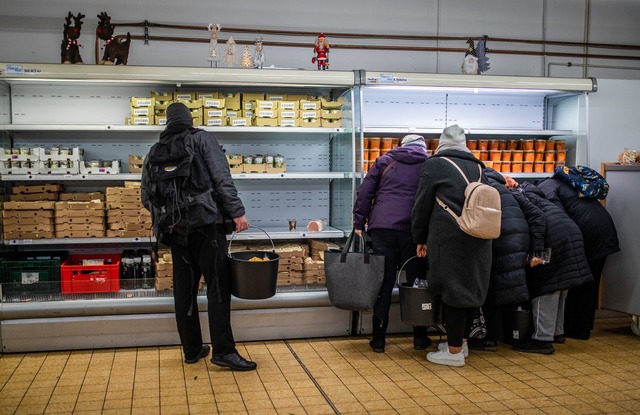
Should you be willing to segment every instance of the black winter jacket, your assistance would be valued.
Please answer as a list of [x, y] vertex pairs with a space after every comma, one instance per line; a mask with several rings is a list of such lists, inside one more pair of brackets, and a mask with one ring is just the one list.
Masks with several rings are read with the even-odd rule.
[[525, 182], [520, 186], [529, 201], [539, 208], [543, 213], [546, 221], [545, 248], [552, 247], [550, 263], [527, 269], [527, 281], [531, 299], [542, 295], [579, 286], [593, 279], [584, 250], [584, 244], [580, 230], [570, 217], [566, 214], [564, 210], [545, 198], [543, 192], [533, 184]]
[[589, 261], [603, 258], [620, 250], [615, 224], [604, 206], [597, 200], [592, 198], [578, 197], [578, 191], [566, 182], [553, 178], [549, 178], [537, 185], [545, 193], [545, 197], [563, 208], [581, 230], [584, 241], [586, 255]]
[[445, 304], [455, 307], [479, 307], [483, 305], [489, 285], [491, 261], [491, 240], [478, 239], [463, 232], [453, 217], [442, 208], [435, 200], [436, 195], [456, 213], [460, 214], [463, 206], [466, 183], [457, 169], [441, 157], [446, 156], [458, 165], [470, 181], [477, 181], [480, 174], [478, 167], [484, 168], [484, 164], [469, 153], [455, 150], [447, 150], [432, 156], [424, 162], [412, 215], [412, 231], [415, 244], [427, 244], [427, 257], [430, 270], [428, 276], [430, 290], [435, 294], [441, 294]]
[[[212, 200], [210, 208], [215, 216], [215, 223], [221, 224], [225, 220], [220, 210], [224, 210], [225, 217], [236, 218], [245, 215], [245, 209], [234, 184], [224, 152], [213, 134], [200, 129], [192, 129], [190, 133], [185, 136], [185, 147], [189, 148], [201, 156], [211, 181], [212, 191], [207, 197]], [[157, 238], [157, 214], [152, 209], [149, 197], [151, 190], [151, 184], [148, 172], [148, 157], [146, 157], [143, 166], [141, 182], [141, 200], [145, 208], [155, 213], [152, 218]], [[167, 128], [160, 135], [160, 142], [165, 142], [179, 137], [184, 131], [177, 131]]]
[[529, 295], [526, 278], [527, 257], [530, 251], [530, 235], [529, 230], [531, 226], [535, 233], [541, 231], [543, 236], [545, 224], [541, 210], [535, 209], [526, 217], [518, 202], [514, 197], [510, 189], [506, 188], [504, 176], [492, 169], [488, 168], [484, 171], [490, 185], [500, 192], [502, 213], [500, 237], [492, 241], [492, 253], [491, 276], [488, 295], [484, 304], [489, 305], [502, 305], [522, 303], [529, 300]]

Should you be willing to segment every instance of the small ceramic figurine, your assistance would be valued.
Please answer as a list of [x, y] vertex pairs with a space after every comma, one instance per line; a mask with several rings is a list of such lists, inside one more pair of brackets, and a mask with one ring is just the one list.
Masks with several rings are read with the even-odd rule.
[[214, 24], [210, 23], [207, 28], [210, 33], [210, 40], [209, 47], [208, 60], [212, 62], [216, 62], [220, 61], [220, 57], [218, 51], [218, 42], [217, 38], [218, 34], [221, 29], [221, 24]]
[[324, 70], [328, 69], [329, 65], [329, 56], [330, 45], [326, 40], [325, 35], [322, 33], [318, 35], [318, 36], [314, 45], [314, 51], [315, 55], [312, 59], [312, 63], [317, 63], [317, 70]]
[[263, 47], [263, 41], [262, 37], [260, 38], [255, 40], [255, 49], [253, 58], [255, 65], [255, 67], [259, 68], [263, 68], [264, 64], [266, 61], [266, 56]]
[[127, 32], [126, 40], [122, 41], [116, 39], [113, 35], [115, 26], [110, 23], [111, 17], [105, 12], [101, 12], [101, 14], [96, 16], [100, 19], [98, 25], [96, 28], [96, 36], [100, 39], [104, 41], [104, 53], [102, 59], [98, 64], [127, 65], [129, 51], [131, 40], [130, 32]]
[[[79, 46], [78, 39], [80, 36], [82, 24], [83, 24], [82, 19], [87, 16], [80, 13], [75, 17], [70, 11], [68, 15], [65, 19], [66, 23], [64, 25], [63, 36], [63, 40], [61, 44], [61, 63], [66, 64], [74, 64], [78, 63], [82, 64], [83, 62], [79, 52]], [[71, 27], [71, 19], [74, 19], [74, 25]]]

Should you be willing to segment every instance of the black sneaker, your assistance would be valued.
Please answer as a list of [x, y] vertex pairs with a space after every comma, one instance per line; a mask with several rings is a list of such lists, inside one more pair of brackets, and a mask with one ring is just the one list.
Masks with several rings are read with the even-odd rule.
[[210, 350], [210, 346], [206, 345], [203, 345], [201, 350], [200, 352], [197, 356], [193, 357], [185, 357], [184, 362], [188, 364], [194, 364], [198, 362], [201, 359], [209, 355]]
[[258, 365], [254, 362], [248, 361], [237, 353], [233, 353], [218, 357], [214, 356], [212, 358], [210, 362], [218, 366], [225, 367], [229, 368], [234, 371], [248, 371], [255, 370]]
[[470, 350], [494, 351], [497, 351], [498, 346], [497, 341], [493, 340], [479, 339], [473, 338], [469, 338], [467, 343]]
[[376, 353], [384, 353], [385, 347], [385, 340], [377, 340], [373, 339], [371, 340], [370, 340], [369, 344], [372, 350]]
[[566, 338], [565, 335], [556, 335], [558, 336], [554, 336], [554, 338], [553, 343], [562, 344], [563, 344], [566, 342]]
[[413, 343], [414, 347], [414, 350], [424, 350], [430, 346], [431, 346], [432, 342], [430, 338], [425, 336], [424, 338], [418, 338], [414, 337]]
[[555, 350], [551, 341], [542, 341], [534, 339], [531, 339], [528, 341], [513, 345], [514, 350], [530, 353], [547, 354], [552, 354]]

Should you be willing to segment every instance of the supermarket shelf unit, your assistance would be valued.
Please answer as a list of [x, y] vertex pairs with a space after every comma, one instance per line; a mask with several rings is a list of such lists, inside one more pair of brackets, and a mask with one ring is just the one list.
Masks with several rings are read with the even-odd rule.
[[[3, 174], [0, 179], [5, 190], [16, 184], [62, 183], [67, 191], [94, 191], [140, 179], [140, 173], [128, 173], [127, 155], [145, 155], [164, 127], [123, 125], [130, 111], [130, 97], [146, 97], [151, 92], [197, 92], [297, 94], [343, 97], [343, 119], [341, 128], [269, 127], [201, 127], [213, 133], [228, 154], [282, 154], [288, 167], [284, 173], [241, 173], [232, 175], [252, 224], [265, 230], [272, 240], [339, 239], [350, 229], [353, 194], [353, 150], [354, 134], [350, 115], [353, 98], [354, 72], [318, 72], [291, 70], [206, 68], [106, 67], [86, 65], [28, 64], [0, 64], [0, 147], [44, 147], [59, 146], [84, 148], [84, 160], [121, 160], [121, 174]], [[173, 317], [173, 299], [165, 293], [152, 290], [136, 290], [96, 295], [71, 294], [54, 296], [31, 293], [0, 303], [0, 340], [2, 352], [179, 344]], [[323, 286], [280, 287], [275, 296], [266, 300], [244, 300], [232, 298], [233, 320], [236, 340], [346, 335], [352, 330], [350, 312], [333, 308]], [[150, 248], [153, 240], [149, 238], [61, 238], [30, 240], [4, 240], [2, 250], [34, 251], [61, 250], [75, 254], [121, 251], [125, 248]], [[234, 240], [266, 240], [265, 234], [252, 228], [235, 236]], [[329, 219], [328, 227], [320, 232], [308, 233], [305, 226], [310, 220]], [[289, 231], [288, 218], [297, 218], [298, 231]], [[200, 310], [206, 310], [206, 299], [199, 296]], [[205, 328], [207, 313], [200, 313]]]
[[[365, 153], [363, 149], [366, 137], [393, 137], [400, 138], [407, 134], [421, 134], [427, 139], [438, 138], [446, 126], [457, 124], [465, 130], [467, 139], [496, 139], [501, 140], [534, 139], [562, 139], [566, 141], [567, 150], [566, 159], [568, 164], [585, 164], [587, 159], [587, 119], [588, 93], [597, 91], [596, 79], [539, 78], [534, 77], [477, 76], [406, 73], [386, 73], [361, 71], [357, 89], [358, 97], [359, 119], [355, 122], [357, 135], [356, 144], [356, 186], [365, 175]], [[411, 330], [399, 320], [399, 305], [396, 300], [392, 305], [388, 331], [393, 332], [405, 332]], [[362, 333], [371, 333], [371, 314], [362, 312], [355, 331]], [[518, 180], [533, 180], [549, 177], [550, 173], [506, 173]]]
[[[236, 184], [253, 223], [267, 230], [272, 239], [296, 239], [310, 237], [305, 232], [290, 233], [282, 221], [295, 217], [300, 225], [317, 218], [329, 218], [329, 229], [312, 237], [340, 238], [351, 229], [351, 205], [363, 173], [364, 137], [377, 135], [401, 136], [412, 132], [436, 139], [445, 126], [458, 123], [472, 136], [510, 139], [526, 137], [559, 138], [567, 140], [567, 163], [578, 163], [586, 161], [588, 93], [596, 90], [595, 79], [581, 79], [424, 74], [320, 71], [187, 68], [114, 67], [82, 65], [0, 64], [0, 141], [4, 146], [63, 145], [84, 147], [90, 158], [121, 159], [127, 154], [145, 154], [163, 128], [158, 126], [122, 126], [129, 111], [130, 96], [146, 96], [150, 90], [163, 91], [278, 92], [325, 94], [344, 97], [343, 126], [336, 129], [316, 128], [204, 127], [212, 131], [229, 154], [280, 153], [287, 159], [287, 173], [273, 175], [235, 174]], [[0, 302], [0, 341], [4, 352], [62, 349], [178, 344], [170, 296], [139, 292], [123, 297], [122, 292], [108, 297], [80, 295], [60, 301]], [[234, 330], [238, 340], [327, 336], [370, 332], [370, 313], [361, 313], [355, 326], [350, 312], [331, 307], [325, 288], [287, 287], [268, 300], [232, 300]], [[139, 180], [139, 176], [125, 173], [111, 177], [60, 177], [56, 179], [75, 189], [103, 188], [107, 181]], [[34, 242], [5, 241], [0, 248], [41, 249], [43, 245], [57, 246], [66, 242], [79, 251], [86, 247], [106, 246], [106, 240], [92, 240]], [[390, 316], [390, 332], [411, 330], [400, 321], [399, 309], [395, 303]], [[38, 174], [0, 178], [5, 186], [41, 180]], [[237, 239], [266, 239], [262, 233], [241, 233]], [[149, 242], [120, 240], [114, 246]], [[528, 174], [522, 178], [547, 177], [543, 174]]]

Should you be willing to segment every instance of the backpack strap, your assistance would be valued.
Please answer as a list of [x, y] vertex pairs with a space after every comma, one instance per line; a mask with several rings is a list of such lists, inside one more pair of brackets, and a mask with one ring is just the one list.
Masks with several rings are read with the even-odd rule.
[[[436, 201], [440, 206], [457, 220], [459, 219], [459, 216], [454, 213], [449, 206], [444, 203], [437, 195], [436, 197]], [[458, 171], [462, 176], [467, 184], [468, 185], [471, 183], [459, 166], [454, 162], [450, 159], [446, 157], [440, 157], [453, 165]], [[479, 172], [480, 174], [479, 178], [477, 182], [481, 182], [482, 176], [482, 169], [480, 165], [478, 165]]]

